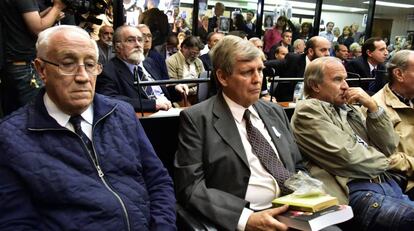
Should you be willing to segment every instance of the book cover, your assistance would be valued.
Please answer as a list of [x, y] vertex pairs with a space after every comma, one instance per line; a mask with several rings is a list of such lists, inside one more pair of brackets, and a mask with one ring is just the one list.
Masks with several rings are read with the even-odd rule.
[[347, 205], [336, 205], [325, 209], [318, 212], [307, 212], [291, 210], [277, 216], [277, 219], [281, 222], [292, 228], [300, 230], [309, 231], [317, 231], [330, 226], [347, 221], [353, 217], [353, 212], [351, 207]]
[[311, 212], [316, 212], [332, 206], [334, 205], [338, 205], [339, 203], [337, 198], [329, 195], [322, 195], [302, 197], [291, 194], [284, 196], [274, 199], [272, 202], [275, 207], [277, 207], [281, 206], [285, 204], [289, 205], [290, 209], [295, 210]]

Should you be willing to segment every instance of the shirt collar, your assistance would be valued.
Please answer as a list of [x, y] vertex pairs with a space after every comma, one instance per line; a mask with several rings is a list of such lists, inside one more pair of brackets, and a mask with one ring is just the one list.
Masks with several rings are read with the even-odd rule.
[[223, 97], [229, 107], [232, 114], [235, 120], [239, 123], [241, 123], [243, 119], [243, 115], [244, 115], [246, 109], [248, 109], [250, 111], [251, 115], [257, 118], [260, 118], [258, 114], [252, 105], [251, 105], [247, 108], [244, 107], [238, 104], [225, 95], [224, 91], [223, 93]]
[[139, 64], [132, 64], [125, 61], [121, 59], [122, 62], [124, 62], [132, 74], [134, 74], [134, 68], [137, 66], [141, 66], [139, 67], [143, 68], [143, 63], [144, 59], [142, 60], [141, 61]]
[[307, 57], [309, 56], [305, 55], [306, 59], [306, 63], [305, 65], [307, 68], [308, 64], [312, 61]]
[[[61, 111], [57, 106], [50, 98], [46, 92], [43, 97], [44, 99], [44, 103], [47, 111], [49, 115], [57, 121], [57, 123], [63, 127], [65, 127], [68, 123], [71, 116]], [[92, 125], [93, 121], [93, 105], [91, 104], [81, 115], [84, 120], [91, 125]]]
[[408, 99], [399, 94], [390, 87], [390, 89], [399, 100], [406, 105], [412, 107], [414, 99]]
[[372, 72], [375, 68], [376, 70], [377, 64], [376, 66], [372, 65], [369, 61], [368, 63], [370, 68], [370, 72]]

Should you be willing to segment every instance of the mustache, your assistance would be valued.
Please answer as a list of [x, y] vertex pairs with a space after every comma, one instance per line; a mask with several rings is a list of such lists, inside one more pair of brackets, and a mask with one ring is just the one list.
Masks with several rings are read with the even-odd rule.
[[133, 48], [131, 51], [131, 53], [142, 53], [143, 51], [143, 49], [137, 48]]

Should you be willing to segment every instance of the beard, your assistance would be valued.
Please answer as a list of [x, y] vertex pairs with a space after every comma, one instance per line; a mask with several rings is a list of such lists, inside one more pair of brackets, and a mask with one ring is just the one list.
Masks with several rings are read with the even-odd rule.
[[112, 47], [112, 41], [104, 41], [104, 42], [108, 47]]
[[136, 49], [132, 50], [128, 57], [129, 60], [133, 61], [133, 62], [138, 64], [138, 63], [142, 62], [145, 58], [145, 57], [141, 49]]

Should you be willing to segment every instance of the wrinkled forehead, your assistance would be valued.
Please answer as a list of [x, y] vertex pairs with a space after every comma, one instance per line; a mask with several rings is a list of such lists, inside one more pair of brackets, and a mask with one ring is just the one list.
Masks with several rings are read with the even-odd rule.
[[55, 54], [61, 55], [64, 54], [82, 54], [95, 56], [97, 52], [97, 48], [95, 42], [89, 37], [87, 37], [83, 34], [77, 33], [73, 31], [65, 31], [65, 33], [56, 33], [51, 35], [50, 40], [50, 44], [47, 49], [47, 55], [49, 56]]
[[142, 37], [142, 33], [137, 28], [131, 27], [127, 27], [123, 29], [121, 35], [123, 39], [125, 39], [129, 37]]

